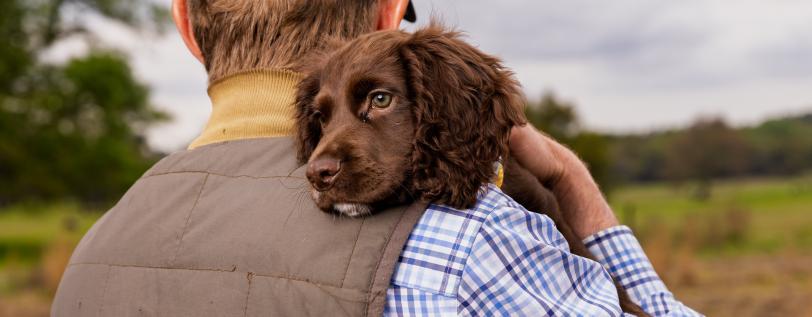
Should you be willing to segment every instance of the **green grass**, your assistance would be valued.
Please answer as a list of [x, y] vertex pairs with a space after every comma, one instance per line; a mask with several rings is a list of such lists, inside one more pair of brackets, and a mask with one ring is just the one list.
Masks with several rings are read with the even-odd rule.
[[[691, 185], [676, 186], [665, 184], [649, 184], [624, 187], [612, 194], [610, 202], [623, 221], [632, 224], [641, 234], [642, 241], [653, 234], [652, 230], [668, 230], [679, 239], [687, 234], [699, 235], [699, 247], [707, 254], [734, 252], [754, 253], [775, 251], [789, 248], [808, 249], [812, 246], [812, 173], [793, 177], [720, 181], [713, 184], [710, 198], [702, 201], [694, 198], [695, 186]], [[725, 234], [732, 235], [739, 234], [741, 239], [733, 239]], [[723, 232], [722, 237], [718, 236], [718, 232]]]
[[[628, 186], [620, 188], [612, 194], [610, 201], [623, 222], [631, 224], [644, 242], [658, 230], [668, 230], [677, 244], [687, 235], [695, 235], [694, 240], [699, 240], [699, 248], [710, 253], [739, 252], [751, 253], [770, 252], [787, 248], [808, 249], [812, 247], [812, 173], [793, 177], [721, 181], [714, 183], [709, 200], [701, 201], [692, 198], [696, 186], [686, 185], [679, 187], [663, 183]], [[56, 238], [79, 239], [101, 214], [97, 212], [89, 212], [72, 203], [41, 205], [21, 205], [0, 209], [0, 267], [10, 259], [24, 263], [36, 263], [45, 248]], [[715, 236], [715, 231], [725, 231], [728, 235], [739, 234], [744, 237], [737, 240], [727, 236]]]
[[41, 206], [37, 205], [19, 205], [0, 210], [0, 267], [11, 261], [20, 262], [24, 264], [30, 264], [38, 261], [42, 253], [54, 240], [59, 238], [77, 240], [87, 231], [100, 215], [98, 212], [92, 212], [84, 211], [75, 204], [64, 203]]

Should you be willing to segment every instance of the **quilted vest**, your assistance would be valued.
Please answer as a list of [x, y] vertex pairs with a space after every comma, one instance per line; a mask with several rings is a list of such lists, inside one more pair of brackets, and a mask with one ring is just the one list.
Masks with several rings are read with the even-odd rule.
[[424, 211], [425, 205], [420, 203], [383, 211], [371, 217], [353, 219], [327, 214], [317, 209], [311, 200], [303, 169], [295, 160], [293, 140], [280, 137], [221, 142], [170, 155], [151, 168], [90, 230], [78, 245], [65, 272], [52, 306], [52, 316], [378, 316], [382, 313], [394, 266], [412, 229]]

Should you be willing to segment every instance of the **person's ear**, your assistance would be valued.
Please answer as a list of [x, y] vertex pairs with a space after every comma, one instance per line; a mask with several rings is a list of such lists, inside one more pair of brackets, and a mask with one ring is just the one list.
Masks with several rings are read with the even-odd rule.
[[198, 59], [201, 63], [205, 64], [203, 55], [197, 42], [195, 39], [192, 27], [188, 14], [187, 0], [173, 0], [172, 5], [172, 15], [176, 26], [185, 44], [193, 56]]
[[394, 30], [398, 28], [406, 12], [408, 6], [409, 0], [380, 0], [378, 12], [377, 30]]

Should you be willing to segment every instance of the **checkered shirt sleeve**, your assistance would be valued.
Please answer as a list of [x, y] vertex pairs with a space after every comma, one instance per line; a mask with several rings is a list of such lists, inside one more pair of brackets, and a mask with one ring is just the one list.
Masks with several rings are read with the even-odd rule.
[[[397, 264], [391, 285], [387, 292], [387, 304], [384, 316], [622, 316], [614, 286], [609, 273], [621, 272], [624, 284], [636, 284], [634, 298], [644, 303], [644, 307], [658, 315], [699, 315], [674, 300], [659, 280], [648, 279], [654, 272], [622, 265], [624, 255], [643, 254], [630, 232], [613, 234], [599, 233], [588, 240], [590, 247], [607, 251], [600, 254], [600, 260], [615, 264], [619, 271], [607, 271], [602, 264], [571, 254], [566, 241], [548, 217], [525, 210], [492, 184], [482, 191], [476, 206], [468, 210], [459, 210], [439, 205], [430, 205], [410, 236]], [[638, 266], [651, 269], [646, 259], [646, 265]], [[686, 314], [673, 314], [678, 311]]]
[[616, 277], [621, 284], [627, 291], [634, 302], [638, 303], [645, 311], [654, 316], [702, 316], [675, 299], [672, 293], [668, 290], [655, 271], [639, 243], [629, 228], [625, 226], [616, 226], [602, 231], [587, 238], [585, 244], [598, 260], [612, 276]]

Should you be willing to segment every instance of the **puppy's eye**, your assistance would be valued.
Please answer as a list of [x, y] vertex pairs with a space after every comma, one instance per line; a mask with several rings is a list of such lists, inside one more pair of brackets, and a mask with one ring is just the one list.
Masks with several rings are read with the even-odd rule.
[[392, 99], [392, 95], [388, 93], [384, 92], [374, 92], [372, 93], [371, 94], [371, 100], [372, 106], [379, 108], [386, 108], [390, 106]]

